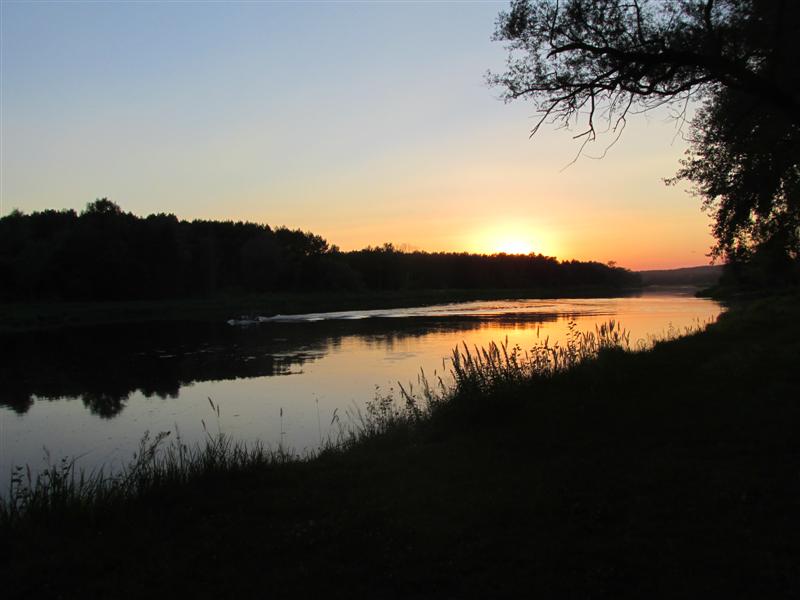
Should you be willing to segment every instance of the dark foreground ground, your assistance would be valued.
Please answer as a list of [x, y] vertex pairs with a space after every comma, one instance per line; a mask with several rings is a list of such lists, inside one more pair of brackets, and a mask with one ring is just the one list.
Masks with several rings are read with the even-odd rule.
[[402, 429], [343, 454], [242, 475], [206, 478], [90, 520], [26, 525], [0, 534], [0, 590], [4, 597], [204, 597], [319, 597], [486, 598], [501, 597], [630, 598], [797, 597], [800, 591], [800, 304], [797, 295], [737, 307], [706, 333], [662, 345], [647, 354], [610, 353], [564, 376], [463, 403], [470, 407], [444, 413], [412, 434]]

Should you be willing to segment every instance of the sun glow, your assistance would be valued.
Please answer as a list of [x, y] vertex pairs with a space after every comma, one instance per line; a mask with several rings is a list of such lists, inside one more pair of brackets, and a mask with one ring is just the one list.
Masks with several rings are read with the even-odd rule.
[[494, 250], [495, 253], [518, 254], [522, 254], [526, 255], [535, 251], [532, 242], [522, 239], [510, 239], [500, 242]]
[[474, 232], [470, 237], [472, 242], [467, 245], [475, 252], [489, 254], [505, 253], [506, 254], [525, 255], [533, 253], [555, 256], [558, 251], [556, 242], [549, 233], [536, 224], [529, 223], [524, 222], [506, 222], [493, 225]]

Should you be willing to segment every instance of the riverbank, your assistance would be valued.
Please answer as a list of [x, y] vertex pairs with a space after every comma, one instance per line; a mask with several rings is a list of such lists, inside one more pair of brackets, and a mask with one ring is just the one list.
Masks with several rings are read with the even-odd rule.
[[500, 384], [479, 393], [466, 390], [451, 409], [413, 426], [401, 424], [344, 452], [331, 452], [312, 462], [283, 464], [236, 473], [217, 473], [73, 520], [28, 522], [4, 533], [0, 560], [5, 592], [11, 596], [112, 597], [181, 594], [203, 597], [268, 595], [278, 597], [517, 597], [524, 595], [582, 597], [795, 596], [800, 588], [800, 519], [798, 515], [800, 447], [797, 443], [800, 335], [800, 304], [796, 295], [738, 305], [705, 332], [661, 345], [646, 353], [603, 352], [599, 358], [552, 378]]
[[641, 293], [639, 288], [627, 289], [584, 286], [568, 288], [426, 290], [373, 292], [326, 292], [217, 295], [212, 297], [146, 301], [94, 302], [48, 302], [0, 304], [0, 334], [110, 324], [125, 324], [162, 321], [177, 322], [195, 322], [222, 321], [243, 316], [272, 316], [276, 314], [299, 314], [312, 312], [396, 308], [490, 299], [615, 297]]

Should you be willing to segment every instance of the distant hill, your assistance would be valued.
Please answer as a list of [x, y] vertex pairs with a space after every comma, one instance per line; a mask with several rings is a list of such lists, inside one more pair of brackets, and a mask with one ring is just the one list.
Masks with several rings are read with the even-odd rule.
[[704, 286], [716, 284], [722, 273], [723, 265], [712, 265], [663, 270], [652, 270], [640, 271], [637, 273], [641, 276], [643, 285], [647, 286], [654, 285], [693, 285]]

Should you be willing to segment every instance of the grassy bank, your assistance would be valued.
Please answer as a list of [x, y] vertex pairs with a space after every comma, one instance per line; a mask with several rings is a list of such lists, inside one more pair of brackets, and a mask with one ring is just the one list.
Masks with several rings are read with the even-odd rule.
[[587, 286], [570, 288], [430, 290], [371, 292], [336, 292], [283, 293], [239, 295], [219, 295], [211, 297], [152, 301], [15, 303], [0, 304], [0, 333], [112, 324], [163, 321], [221, 321], [246, 315], [302, 314], [310, 312], [394, 308], [473, 300], [532, 298], [610, 297], [638, 293], [638, 290], [628, 290]]
[[417, 418], [414, 408], [397, 413], [377, 402], [370, 423], [387, 423], [342, 450], [332, 449], [309, 463], [274, 460], [228, 469], [211, 468], [189, 478], [146, 489], [134, 502], [116, 501], [58, 519], [60, 507], [3, 529], [0, 562], [5, 592], [12, 596], [115, 597], [179, 594], [198, 596], [351, 597], [518, 597], [522, 595], [581, 597], [708, 597], [713, 595], [791, 597], [800, 592], [800, 549], [799, 402], [800, 310], [797, 295], [739, 305], [704, 333], [659, 345], [651, 352], [632, 354], [609, 348], [579, 366], [531, 378], [506, 361], [501, 349], [486, 366], [464, 363], [461, 389], [445, 403], [413, 404], [426, 412]]

